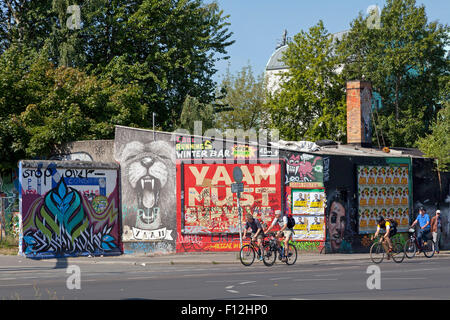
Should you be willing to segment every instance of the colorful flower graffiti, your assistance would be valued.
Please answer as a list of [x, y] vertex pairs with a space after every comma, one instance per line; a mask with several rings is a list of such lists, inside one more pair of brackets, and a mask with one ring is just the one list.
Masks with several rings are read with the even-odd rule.
[[[34, 257], [73, 256], [82, 255], [121, 254], [120, 243], [118, 201], [117, 183], [113, 192], [107, 197], [100, 195], [91, 200], [80, 190], [76, 186], [72, 187], [66, 182], [67, 178], [61, 178], [57, 185], [44, 194], [24, 194], [22, 201], [22, 219], [23, 229], [22, 253], [28, 256]], [[95, 200], [100, 197], [104, 205], [103, 210], [99, 210]]]

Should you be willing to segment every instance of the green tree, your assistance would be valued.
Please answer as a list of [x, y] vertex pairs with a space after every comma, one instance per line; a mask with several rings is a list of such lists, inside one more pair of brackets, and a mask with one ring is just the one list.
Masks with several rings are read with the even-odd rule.
[[223, 98], [219, 99], [220, 103], [230, 109], [229, 111], [219, 112], [216, 117], [216, 127], [221, 130], [232, 129], [242, 129], [246, 131], [250, 129], [255, 129], [257, 133], [259, 129], [264, 127], [265, 114], [264, 110], [265, 90], [263, 73], [255, 78], [250, 64], [242, 68], [236, 75], [232, 75], [228, 69], [219, 87], [225, 94]]
[[450, 102], [447, 102], [445, 107], [438, 112], [436, 119], [431, 126], [431, 133], [422, 138], [419, 139], [418, 144], [419, 148], [427, 157], [434, 158], [435, 160], [438, 171], [450, 171]]
[[335, 54], [334, 45], [335, 39], [329, 35], [321, 20], [319, 23], [312, 27], [306, 32], [302, 30], [294, 36], [293, 41], [289, 43], [282, 59], [289, 68], [283, 76], [280, 90], [268, 96], [265, 107], [270, 115], [270, 126], [280, 130], [280, 135], [283, 139], [294, 140], [309, 140], [314, 141], [322, 139], [333, 139], [339, 141], [346, 141], [346, 120], [344, 82], [338, 71], [340, 63], [339, 56]]
[[50, 36], [55, 20], [51, 13], [52, 11], [52, 0], [45, 0], [41, 1], [31, 0], [4, 0], [0, 2], [0, 55], [14, 43], [26, 44], [30, 47], [35, 49], [42, 48], [47, 38]]
[[134, 82], [143, 90], [142, 103], [150, 105], [147, 117], [151, 120], [153, 111], [157, 115], [156, 120], [159, 126], [166, 131], [172, 130], [177, 126], [185, 96], [190, 95], [205, 104], [214, 101], [215, 85], [212, 77], [217, 71], [214, 66], [217, 60], [228, 58], [226, 48], [234, 42], [230, 40], [232, 33], [228, 31], [228, 16], [224, 15], [216, 2], [206, 4], [201, 0], [81, 0], [77, 2], [81, 12], [81, 29], [70, 30], [66, 24], [68, 18], [67, 7], [73, 3], [68, 0], [8, 0], [0, 9], [0, 48], [7, 48], [14, 43], [24, 43], [36, 50], [45, 49], [48, 53], [50, 61], [59, 66], [75, 67], [90, 75], [95, 75], [102, 79], [110, 79], [114, 83], [122, 85]]
[[417, 6], [415, 0], [388, 0], [381, 13], [381, 27], [370, 28], [369, 17], [363, 17], [362, 13], [351, 24], [351, 30], [340, 44], [339, 51], [344, 56], [345, 66], [343, 72], [344, 77], [349, 80], [360, 79], [370, 80], [375, 90], [381, 95], [383, 107], [379, 110], [380, 120], [377, 124], [378, 130], [382, 132], [388, 144], [392, 146], [413, 147], [420, 136], [424, 136], [429, 130], [430, 123], [440, 108], [442, 86], [445, 82], [440, 79], [448, 72], [449, 64], [446, 60], [444, 47], [449, 41], [448, 35], [449, 27], [435, 22], [429, 22], [423, 5]]
[[121, 85], [112, 83], [109, 79], [100, 79], [71, 67], [56, 67], [49, 62], [48, 56], [34, 51], [13, 46], [0, 56], [0, 166], [6, 167], [15, 166], [17, 161], [22, 158], [47, 157], [63, 143], [77, 140], [110, 139], [114, 137], [114, 125], [142, 126], [147, 123], [145, 118], [148, 107], [142, 103], [142, 89], [135, 84]]
[[[186, 130], [191, 134], [195, 134], [202, 135], [205, 131], [214, 127], [214, 107], [210, 104], [204, 104], [199, 102], [197, 98], [188, 95], [184, 101], [182, 110], [180, 118], [180, 123], [179, 128]], [[202, 122], [199, 125], [202, 127], [195, 128], [195, 122]], [[200, 130], [201, 128], [201, 132], [196, 132]]]

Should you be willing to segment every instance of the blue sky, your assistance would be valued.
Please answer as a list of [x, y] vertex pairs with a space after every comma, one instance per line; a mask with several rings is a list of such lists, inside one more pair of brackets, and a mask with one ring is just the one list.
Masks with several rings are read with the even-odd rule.
[[[220, 82], [229, 64], [231, 73], [235, 73], [248, 64], [252, 66], [255, 75], [263, 73], [266, 65], [285, 29], [288, 31], [288, 37], [292, 37], [301, 30], [307, 30], [321, 19], [329, 32], [333, 33], [349, 29], [350, 22], [361, 12], [365, 14], [368, 7], [376, 4], [380, 9], [386, 4], [385, 0], [315, 0], [311, 1], [299, 0], [216, 0], [225, 14], [229, 14], [230, 30], [234, 33], [232, 38], [236, 42], [228, 48], [230, 59], [216, 64], [218, 71], [214, 79]], [[424, 4], [429, 21], [437, 20], [443, 24], [450, 24], [450, 0], [416, 0], [417, 4]]]

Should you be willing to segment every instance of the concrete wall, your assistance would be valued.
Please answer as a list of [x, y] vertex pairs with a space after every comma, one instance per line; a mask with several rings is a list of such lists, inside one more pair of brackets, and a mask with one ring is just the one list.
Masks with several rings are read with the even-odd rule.
[[[227, 251], [239, 249], [239, 234], [236, 228], [237, 218], [237, 197], [231, 191], [232, 169], [239, 165], [244, 172], [246, 189], [242, 195], [243, 214], [250, 212], [266, 223], [270, 223], [275, 210], [293, 214], [297, 222], [295, 229], [295, 244], [300, 251], [353, 252], [367, 252], [371, 244], [370, 238], [374, 231], [377, 215], [391, 217], [399, 221], [400, 231], [398, 238], [403, 241], [406, 237], [405, 228], [416, 218], [418, 205], [424, 205], [432, 217], [436, 208], [441, 208], [444, 223], [443, 246], [448, 248], [449, 232], [449, 173], [443, 173], [441, 187], [431, 161], [417, 158], [399, 157], [336, 155], [290, 151], [283, 149], [260, 147], [255, 143], [226, 142], [220, 139], [197, 137], [116, 126], [116, 136], [114, 144], [114, 159], [121, 165], [121, 206], [123, 217], [124, 253], [161, 253], [203, 251]], [[361, 171], [365, 169], [379, 170], [383, 180], [362, 181]], [[387, 180], [390, 169], [408, 174], [406, 184]], [[276, 169], [273, 177], [275, 184], [270, 184], [271, 175], [267, 174], [256, 182], [255, 177], [269, 168], [272, 163]], [[386, 193], [392, 187], [403, 192], [403, 198], [396, 198]], [[378, 198], [364, 198], [364, 188], [379, 193]], [[311, 202], [314, 197], [320, 198], [321, 203], [317, 205]], [[79, 152], [85, 151], [81, 145]]]
[[[360, 201], [365, 188], [380, 191], [391, 186], [395, 181], [385, 182], [376, 180], [377, 176], [373, 175], [373, 181], [362, 182], [358, 180], [358, 168], [377, 168], [390, 169], [403, 168], [408, 169], [409, 178], [406, 185], [402, 185], [400, 179], [396, 184], [399, 188], [411, 190], [412, 184], [411, 159], [406, 157], [374, 157], [352, 156], [332, 156], [324, 156], [324, 160], [327, 164], [324, 182], [326, 187], [327, 201], [326, 215], [327, 219], [327, 239], [326, 248], [327, 252], [339, 252], [343, 253], [362, 252], [368, 252], [371, 243], [370, 238], [374, 233], [376, 226], [376, 218], [381, 215], [386, 218], [398, 219], [399, 224], [404, 222], [401, 215], [405, 215], [407, 220], [411, 220], [412, 200], [412, 192], [408, 192], [408, 197], [406, 203], [385, 201], [389, 197], [381, 193], [380, 197], [384, 202], [381, 205], [378, 201], [378, 191], [376, 198], [374, 193], [368, 197], [366, 203]], [[398, 229], [405, 231], [407, 222]], [[399, 235], [403, 240], [406, 236], [406, 232]], [[402, 214], [397, 216], [397, 211]]]
[[122, 253], [121, 236], [121, 214], [119, 204], [119, 166], [114, 163], [105, 163], [70, 161], [19, 161], [19, 168], [20, 194], [19, 201], [20, 215], [19, 253], [28, 257], [42, 258], [64, 256], [95, 255], [114, 255]]
[[121, 167], [121, 194], [123, 217], [123, 240], [125, 253], [168, 253], [175, 252], [176, 230], [176, 185], [175, 148], [170, 134], [156, 133], [146, 130], [121, 127], [116, 127], [115, 138], [115, 158]]
[[63, 147], [50, 157], [50, 160], [67, 160], [72, 161], [76, 160], [85, 161], [106, 162], [106, 163], [115, 161], [114, 156], [114, 140], [89, 140], [87, 141], [77, 141], [64, 144]]

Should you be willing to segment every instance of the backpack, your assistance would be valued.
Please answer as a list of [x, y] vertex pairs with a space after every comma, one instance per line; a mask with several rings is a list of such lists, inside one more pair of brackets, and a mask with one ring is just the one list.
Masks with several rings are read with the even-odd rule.
[[396, 221], [393, 219], [389, 218], [385, 220], [391, 223], [389, 224], [393, 225], [391, 226], [396, 229], [398, 225]]
[[295, 225], [295, 223], [296, 225], [295, 220], [291, 214], [290, 213], [287, 217], [287, 227], [288, 229], [292, 229]]

